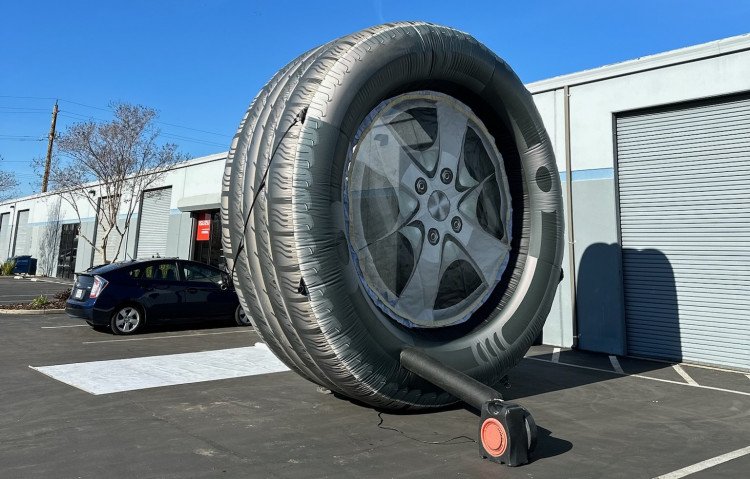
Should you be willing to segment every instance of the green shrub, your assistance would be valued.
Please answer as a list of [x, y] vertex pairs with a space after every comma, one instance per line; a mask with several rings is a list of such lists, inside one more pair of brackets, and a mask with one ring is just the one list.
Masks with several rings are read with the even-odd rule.
[[13, 270], [15, 267], [15, 261], [12, 260], [8, 260], [1, 264], [0, 266], [0, 275], [7, 276], [9, 276], [13, 274]]
[[50, 306], [51, 301], [44, 295], [40, 295], [33, 299], [30, 303], [30, 309], [45, 309]]

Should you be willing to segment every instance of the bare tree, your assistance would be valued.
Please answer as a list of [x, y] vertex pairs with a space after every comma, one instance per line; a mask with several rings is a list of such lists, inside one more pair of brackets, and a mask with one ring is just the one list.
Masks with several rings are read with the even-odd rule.
[[[188, 158], [177, 151], [177, 146], [171, 143], [159, 144], [157, 140], [160, 132], [154, 125], [157, 114], [156, 110], [142, 106], [123, 103], [111, 104], [115, 116], [112, 121], [100, 123], [89, 121], [71, 125], [58, 137], [56, 160], [50, 175], [50, 183], [77, 214], [80, 222], [82, 210], [87, 206], [96, 211], [100, 234], [93, 240], [82, 233], [80, 237], [101, 253], [105, 264], [118, 257], [135, 211], [144, 191], [157, 184], [174, 164]], [[112, 240], [117, 247], [112, 258], [108, 258], [108, 245]]]
[[[8, 199], [12, 197], [18, 184], [14, 174], [10, 173], [11, 172], [0, 171], [0, 201]], [[0, 162], [4, 159], [0, 156]]]
[[51, 198], [52, 203], [48, 207], [48, 221], [43, 228], [40, 242], [39, 273], [43, 276], [54, 276], [54, 268], [58, 254], [58, 245], [61, 229], [61, 199], [58, 197]]

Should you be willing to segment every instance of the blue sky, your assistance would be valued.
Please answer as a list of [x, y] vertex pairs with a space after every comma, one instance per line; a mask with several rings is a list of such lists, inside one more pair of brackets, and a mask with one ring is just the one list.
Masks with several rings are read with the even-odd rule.
[[386, 21], [423, 20], [451, 26], [470, 33], [510, 63], [525, 83], [533, 81], [750, 32], [750, 1], [745, 0], [507, 1], [312, 1], [164, 0], [116, 2], [71, 1], [4, 2], [0, 10], [0, 155], [4, 156], [0, 169], [17, 171], [21, 195], [35, 192], [30, 183], [38, 182], [28, 162], [46, 153], [46, 140], [54, 98], [60, 98], [59, 128], [90, 117], [108, 120], [110, 100], [138, 103], [159, 109], [165, 139], [178, 143], [183, 151], [196, 157], [226, 150], [240, 119], [255, 94], [277, 69], [305, 50], [345, 34]]

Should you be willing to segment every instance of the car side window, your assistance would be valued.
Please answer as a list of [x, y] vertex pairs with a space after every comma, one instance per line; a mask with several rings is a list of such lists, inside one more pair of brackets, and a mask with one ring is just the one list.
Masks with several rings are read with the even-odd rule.
[[221, 272], [212, 268], [202, 266], [193, 264], [183, 264], [182, 270], [184, 277], [187, 281], [200, 282], [209, 282], [218, 284], [223, 280]]
[[129, 273], [134, 279], [143, 280], [178, 281], [179, 279], [177, 272], [176, 263], [166, 262], [164, 263], [157, 263], [131, 269]]

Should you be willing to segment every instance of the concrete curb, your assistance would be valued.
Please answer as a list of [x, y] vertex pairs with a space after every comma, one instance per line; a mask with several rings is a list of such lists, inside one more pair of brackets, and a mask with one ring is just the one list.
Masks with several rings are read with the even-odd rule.
[[60, 314], [66, 311], [63, 309], [24, 310], [0, 309], [0, 315], [30, 315], [53, 314]]

